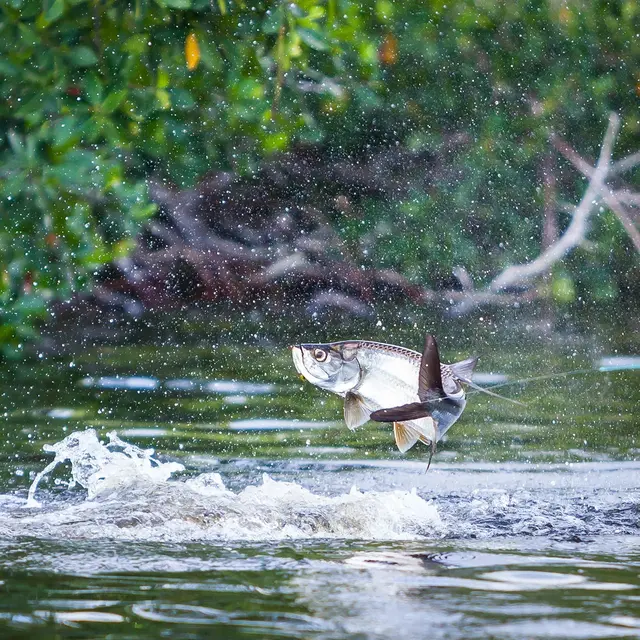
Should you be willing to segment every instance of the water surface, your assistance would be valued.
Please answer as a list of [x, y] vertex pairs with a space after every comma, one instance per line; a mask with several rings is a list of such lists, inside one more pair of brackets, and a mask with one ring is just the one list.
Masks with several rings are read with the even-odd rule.
[[[637, 413], [639, 372], [628, 365], [639, 352], [633, 334], [572, 327], [549, 333], [539, 322], [509, 330], [476, 321], [472, 334], [462, 324], [434, 327], [447, 361], [481, 351], [480, 371], [487, 385], [575, 369], [583, 373], [502, 387], [501, 391], [528, 403], [521, 407], [474, 395], [425, 474], [427, 450], [416, 448], [404, 457], [395, 451], [388, 427], [368, 425], [351, 434], [341, 422], [340, 400], [302, 383], [295, 375], [286, 345], [291, 336], [249, 334], [243, 338], [213, 331], [209, 341], [95, 348], [6, 368], [1, 388], [4, 419], [0, 451], [0, 627], [4, 637], [37, 637], [312, 638], [611, 638], [640, 636], [640, 449]], [[366, 333], [327, 336], [322, 326], [304, 340], [354, 337], [381, 338], [414, 347], [421, 343], [420, 330], [394, 327], [383, 321]], [[29, 503], [27, 489], [56, 454], [65, 460], [42, 479]]]

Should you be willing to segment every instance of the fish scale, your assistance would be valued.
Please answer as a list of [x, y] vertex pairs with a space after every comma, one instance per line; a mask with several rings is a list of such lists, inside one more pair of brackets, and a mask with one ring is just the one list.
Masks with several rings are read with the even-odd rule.
[[[372, 347], [370, 343], [364, 343], [359, 352], [357, 358], [365, 374], [359, 384], [351, 391], [362, 397], [368, 409], [372, 412], [381, 409], [419, 401], [417, 384], [420, 361], [420, 354], [408, 350], [394, 351], [381, 349], [377, 346]], [[412, 428], [431, 442], [435, 436], [433, 421], [426, 419], [409, 421], [405, 424]]]
[[[363, 350], [369, 350], [386, 354], [387, 357], [394, 356], [404, 359], [410, 362], [417, 376], [421, 359], [421, 353], [406, 348], [387, 344], [368, 341], [360, 341], [359, 344]], [[454, 393], [459, 389], [459, 385], [455, 378], [450, 365], [441, 363], [440, 367], [443, 384], [447, 393]], [[412, 370], [410, 374], [414, 373]]]

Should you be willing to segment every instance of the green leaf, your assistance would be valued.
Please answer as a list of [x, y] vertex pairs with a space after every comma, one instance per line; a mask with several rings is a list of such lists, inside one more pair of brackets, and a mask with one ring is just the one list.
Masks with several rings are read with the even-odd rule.
[[54, 1], [50, 8], [39, 17], [37, 21], [37, 27], [41, 29], [45, 28], [60, 18], [64, 14], [65, 8], [65, 4], [64, 0], [54, 0]]
[[0, 76], [15, 77], [19, 72], [19, 68], [6, 60], [0, 59]]
[[202, 64], [212, 71], [219, 72], [223, 69], [223, 61], [218, 51], [210, 43], [203, 39], [204, 40], [199, 41], [200, 46], [201, 58]]
[[262, 26], [263, 33], [268, 34], [277, 34], [284, 20], [284, 10], [281, 4], [275, 9], [273, 9], [268, 12]]
[[126, 89], [113, 92], [109, 94], [102, 104], [101, 111], [106, 114], [109, 114], [116, 110], [126, 98], [128, 93]]
[[294, 2], [286, 3], [286, 7], [290, 16], [297, 19], [303, 18], [305, 15], [301, 8]]
[[89, 73], [85, 76], [84, 85], [84, 94], [89, 103], [94, 106], [98, 105], [102, 102], [103, 88], [102, 83], [99, 77], [96, 73]]
[[78, 46], [72, 50], [69, 57], [72, 65], [79, 68], [92, 66], [98, 63], [98, 57], [92, 49], [86, 46]]
[[91, 117], [86, 120], [83, 124], [81, 128], [81, 135], [89, 142], [94, 142], [100, 134], [101, 130], [101, 124], [95, 117]]
[[149, 35], [144, 33], [134, 35], [127, 39], [122, 49], [126, 52], [138, 56], [142, 55], [144, 51], [146, 51], [148, 47]]
[[315, 50], [322, 51], [326, 50], [328, 48], [328, 44], [324, 35], [317, 31], [305, 28], [298, 28], [296, 31], [302, 41], [308, 46]]
[[575, 286], [572, 278], [566, 273], [554, 275], [551, 286], [553, 299], [557, 302], [565, 304], [573, 302], [575, 300], [576, 294]]
[[71, 142], [74, 142], [79, 136], [79, 135], [76, 117], [68, 116], [53, 124], [53, 136], [52, 134], [54, 148], [63, 148]]
[[191, 0], [155, 0], [159, 5], [166, 8], [181, 9], [189, 9], [191, 6]]
[[11, 148], [15, 155], [21, 155], [25, 153], [24, 141], [16, 131], [10, 130], [7, 135], [8, 140]]
[[170, 89], [169, 93], [171, 100], [171, 104], [174, 108], [183, 110], [190, 109], [194, 107], [196, 103], [189, 91], [182, 89]]

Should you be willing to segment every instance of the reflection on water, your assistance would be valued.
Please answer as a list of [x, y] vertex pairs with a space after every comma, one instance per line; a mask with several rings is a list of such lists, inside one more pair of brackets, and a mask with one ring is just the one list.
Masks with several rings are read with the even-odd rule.
[[598, 371], [615, 371], [636, 370], [640, 369], [640, 356], [612, 356], [603, 358], [598, 362]]
[[[0, 636], [10, 638], [90, 637], [257, 638], [557, 638], [627, 638], [640, 636], [640, 473], [637, 408], [640, 392], [632, 343], [615, 346], [591, 336], [569, 337], [551, 344], [546, 336], [488, 338], [479, 327], [472, 336], [443, 327], [437, 332], [450, 361], [468, 355], [481, 344], [482, 381], [528, 403], [524, 408], [472, 394], [465, 414], [443, 443], [428, 474], [420, 451], [400, 457], [388, 426], [368, 425], [352, 433], [342, 423], [340, 400], [301, 383], [292, 369], [288, 350], [275, 346], [166, 347], [127, 347], [103, 349], [33, 366], [9, 368], [0, 387], [4, 418], [0, 457]], [[573, 370], [584, 373], [517, 383], [521, 379]], [[307, 340], [334, 338], [323, 334]]]
[[245, 394], [252, 395], [273, 393], [276, 389], [276, 385], [268, 383], [254, 383], [243, 381], [217, 380], [209, 381], [204, 380], [176, 379], [161, 381], [152, 376], [110, 376], [88, 377], [81, 379], [78, 384], [82, 387], [89, 388], [121, 390], [128, 390], [147, 391], [156, 390], [162, 387], [172, 391], [195, 392], [202, 392], [227, 395], [232, 394]]

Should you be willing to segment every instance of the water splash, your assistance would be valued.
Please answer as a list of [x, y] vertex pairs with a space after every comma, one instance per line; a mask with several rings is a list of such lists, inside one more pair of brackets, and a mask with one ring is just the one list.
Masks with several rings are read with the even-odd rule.
[[27, 526], [33, 536], [99, 539], [150, 540], [176, 541], [234, 539], [248, 540], [318, 538], [376, 539], [413, 539], [442, 532], [443, 527], [436, 507], [411, 491], [363, 492], [354, 487], [347, 493], [331, 496], [315, 493], [294, 482], [277, 481], [264, 474], [261, 484], [248, 486], [238, 492], [229, 490], [218, 473], [204, 473], [192, 478], [171, 479], [170, 475], [185, 468], [176, 462], [160, 462], [152, 457], [153, 451], [141, 449], [122, 440], [112, 432], [106, 444], [101, 444], [94, 429], [73, 433], [60, 442], [44, 448], [55, 455], [54, 460], [36, 476], [29, 491], [27, 506], [39, 506], [34, 496], [41, 480], [59, 464], [66, 461], [72, 463], [70, 487], [77, 484], [87, 489], [88, 500], [79, 504], [49, 502], [46, 510], [20, 516], [14, 512], [0, 523], [3, 535], [18, 535]]
[[35, 494], [42, 479], [60, 464], [67, 461], [72, 463], [72, 479], [69, 483], [70, 488], [78, 484], [88, 490], [88, 499], [92, 499], [107, 488], [114, 488], [135, 478], [145, 478], [154, 482], [165, 482], [173, 472], [184, 470], [184, 466], [176, 462], [162, 463], [152, 457], [154, 449], [142, 449], [121, 440], [114, 431], [107, 434], [109, 440], [106, 445], [101, 444], [94, 429], [89, 429], [82, 432], [74, 432], [59, 442], [52, 445], [44, 445], [43, 450], [55, 454], [54, 460], [37, 474], [28, 491], [27, 507], [39, 507], [40, 503], [35, 498]]

